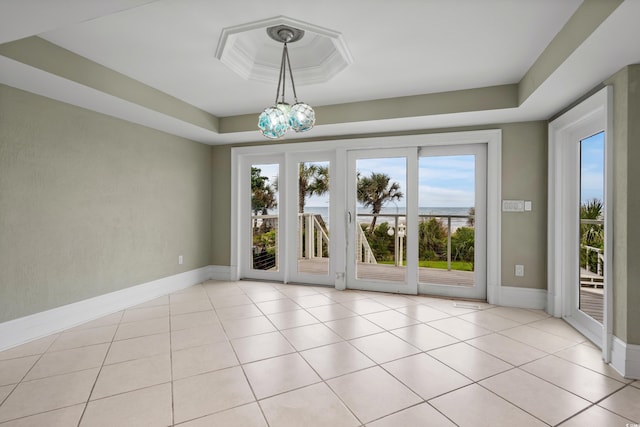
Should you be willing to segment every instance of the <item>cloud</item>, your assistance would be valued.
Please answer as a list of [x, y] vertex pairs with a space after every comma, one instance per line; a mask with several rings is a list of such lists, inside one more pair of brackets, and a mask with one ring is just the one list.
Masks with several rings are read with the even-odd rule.
[[471, 207], [475, 205], [475, 196], [474, 192], [465, 190], [439, 187], [424, 185], [420, 185], [419, 190], [419, 206], [424, 207]]

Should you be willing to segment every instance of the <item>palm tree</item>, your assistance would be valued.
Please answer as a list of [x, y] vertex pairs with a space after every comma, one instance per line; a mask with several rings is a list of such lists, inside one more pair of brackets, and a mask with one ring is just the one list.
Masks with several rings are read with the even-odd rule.
[[[604, 238], [604, 228], [602, 224], [581, 224], [581, 243], [585, 245], [597, 247], [602, 247]], [[602, 220], [603, 204], [599, 199], [595, 198], [585, 202], [580, 208], [580, 219]]]
[[268, 183], [269, 178], [265, 176], [261, 176], [261, 169], [253, 166], [251, 168], [251, 184], [252, 198], [251, 202], [252, 206], [252, 210], [255, 215], [261, 214], [266, 216], [268, 209], [276, 208], [277, 204], [274, 188]]
[[375, 228], [377, 216], [386, 202], [403, 199], [403, 194], [400, 190], [400, 185], [396, 182], [390, 183], [390, 177], [383, 173], [378, 173], [372, 172], [370, 177], [361, 177], [358, 172], [357, 195], [357, 199], [365, 207], [370, 207], [371, 211], [374, 215], [368, 232], [372, 234]]
[[432, 218], [427, 221], [420, 222], [418, 228], [418, 238], [420, 259], [427, 260], [434, 260], [443, 259], [443, 253], [445, 254], [444, 258], [446, 258], [446, 242], [448, 231], [439, 220], [435, 218]]
[[[580, 224], [580, 265], [587, 267], [587, 265], [592, 268], [592, 271], [597, 271], [599, 262], [598, 255], [591, 251], [587, 250], [586, 246], [604, 249], [604, 225], [592, 222]], [[580, 207], [580, 219], [599, 220], [603, 220], [603, 202], [595, 198], [585, 202]]]
[[[273, 186], [269, 184], [269, 178], [261, 175], [261, 169], [253, 166], [251, 168], [251, 208], [254, 215], [266, 215], [269, 209], [273, 209], [277, 206], [276, 191]], [[257, 219], [254, 219], [254, 229], [257, 229], [258, 223]]]
[[307, 197], [314, 195], [323, 195], [329, 191], [329, 167], [316, 164], [303, 162], [299, 164], [298, 200], [299, 204], [299, 213], [304, 213], [304, 208]]
[[468, 211], [467, 225], [470, 227], [474, 227], [475, 221], [475, 207], [471, 207]]

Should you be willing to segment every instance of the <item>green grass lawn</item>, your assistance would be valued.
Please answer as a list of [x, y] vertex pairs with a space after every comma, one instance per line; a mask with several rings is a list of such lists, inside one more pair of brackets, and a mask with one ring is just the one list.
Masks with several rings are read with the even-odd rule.
[[[445, 269], [447, 269], [447, 261], [439, 261], [423, 260], [419, 260], [419, 267]], [[473, 271], [473, 263], [469, 262], [459, 261], [452, 261], [451, 266], [452, 270], [465, 271]], [[394, 264], [394, 261], [378, 261], [379, 264]]]

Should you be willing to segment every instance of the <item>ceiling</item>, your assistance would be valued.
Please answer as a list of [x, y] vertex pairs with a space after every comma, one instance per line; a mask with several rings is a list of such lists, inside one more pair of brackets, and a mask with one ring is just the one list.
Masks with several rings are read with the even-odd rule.
[[[318, 125], [307, 134], [291, 136], [315, 138], [530, 120], [548, 119], [627, 64], [640, 62], [640, 0], [587, 0], [348, 0], [276, 0], [154, 0], [0, 0], [0, 44], [0, 80], [5, 84], [209, 144], [257, 141], [262, 139], [253, 123], [262, 109], [273, 103], [277, 81], [265, 82], [240, 76], [215, 56], [221, 35], [230, 28], [280, 17], [303, 22], [338, 34], [351, 62], [326, 81], [296, 85], [299, 98], [317, 109]], [[88, 59], [82, 69], [87, 74], [109, 72], [110, 86], [76, 70], [64, 71], [64, 64], [81, 57]], [[26, 52], [36, 45], [47, 49], [51, 56]], [[292, 48], [291, 60], [296, 76], [296, 53]]]

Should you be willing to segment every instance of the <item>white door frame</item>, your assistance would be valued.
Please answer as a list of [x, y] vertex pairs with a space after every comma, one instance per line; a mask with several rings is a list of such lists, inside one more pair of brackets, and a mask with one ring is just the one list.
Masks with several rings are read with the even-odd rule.
[[417, 236], [417, 191], [417, 147], [409, 147], [407, 148], [382, 148], [358, 150], [352, 150], [348, 152], [347, 192], [348, 196], [347, 203], [348, 215], [347, 264], [347, 287], [351, 289], [357, 289], [416, 295], [418, 291], [417, 271], [418, 245], [417, 238], [407, 238], [405, 277], [404, 282], [397, 282], [357, 279], [357, 263], [355, 257], [356, 250], [355, 246], [356, 234], [360, 226], [357, 220], [356, 179], [357, 170], [356, 165], [358, 159], [385, 158], [405, 158], [406, 186], [405, 194], [406, 212], [406, 236]]
[[[612, 187], [613, 183], [612, 102], [612, 88], [607, 86], [549, 124], [548, 251], [548, 311], [553, 315], [564, 319], [602, 349], [605, 362], [610, 360], [612, 336], [612, 272], [613, 196]], [[580, 185], [579, 170], [580, 159], [578, 141], [602, 131], [605, 131], [605, 161], [604, 170], [605, 178], [604, 201], [605, 216], [604, 315], [602, 325], [595, 321], [577, 309], [579, 294], [578, 290], [579, 277], [577, 244], [579, 236], [579, 189]]]
[[475, 262], [473, 287], [427, 283], [418, 283], [420, 293], [434, 295], [459, 297], [484, 300], [487, 296], [487, 223], [487, 147], [483, 143], [470, 145], [423, 147], [418, 154], [419, 157], [455, 156], [462, 155], [475, 155], [475, 166], [474, 170], [475, 178], [474, 188], [475, 194], [475, 243], [474, 252]]
[[[279, 217], [278, 222], [278, 241], [277, 245], [278, 255], [278, 271], [256, 270], [251, 267], [252, 257], [250, 253], [253, 244], [252, 240], [251, 219], [251, 204], [250, 197], [237, 197], [238, 209], [233, 217], [238, 218], [235, 226], [237, 230], [236, 236], [240, 243], [236, 245], [237, 259], [241, 262], [238, 266], [237, 277], [265, 280], [282, 281], [287, 282], [287, 260], [282, 250], [285, 246], [285, 232], [287, 225], [287, 218], [285, 214], [287, 207], [287, 201], [285, 197], [279, 197], [278, 206]], [[287, 188], [287, 180], [285, 174], [285, 156], [281, 154], [258, 155], [243, 156], [238, 163], [238, 178], [235, 190], [244, 195], [249, 195], [251, 166], [255, 164], [279, 164], [278, 195], [286, 194]]]
[[[298, 191], [297, 180], [294, 180], [298, 172], [298, 163], [303, 162], [329, 161], [329, 196], [330, 200], [328, 212], [330, 224], [337, 222], [334, 192], [338, 181], [334, 178], [335, 162], [335, 151], [312, 152], [302, 151], [300, 152], [285, 152], [287, 177], [292, 180], [287, 187], [287, 198], [289, 202], [286, 213], [287, 219], [286, 224], [297, 224], [298, 218]], [[339, 257], [337, 242], [333, 237], [333, 231], [329, 241], [329, 269], [327, 275], [304, 273], [298, 271], [298, 234], [291, 229], [286, 231], [286, 248], [295, 248], [295, 250], [287, 250], [283, 255], [287, 257], [287, 264], [289, 268], [287, 272], [287, 282], [306, 283], [335, 286], [335, 253]]]
[[[232, 281], [242, 278], [240, 263], [243, 262], [241, 239], [242, 233], [239, 215], [243, 208], [239, 190], [241, 186], [242, 178], [241, 160], [247, 156], [281, 155], [286, 152], [335, 150], [336, 156], [336, 164], [334, 174], [336, 182], [346, 182], [346, 153], [348, 149], [373, 149], [383, 147], [412, 147], [486, 143], [487, 147], [487, 299], [489, 303], [500, 304], [501, 288], [501, 178], [501, 149], [502, 133], [500, 129], [487, 130], [395, 136], [307, 142], [282, 144], [277, 142], [269, 145], [237, 147], [231, 148], [231, 247], [229, 276]], [[332, 238], [336, 239], [337, 248], [345, 248], [344, 257], [335, 257], [335, 287], [340, 290], [345, 288], [346, 256], [346, 228], [348, 219], [346, 207], [346, 191], [343, 185], [338, 185], [331, 195], [336, 202], [343, 203], [343, 207], [334, 211], [336, 221], [332, 225]]]

